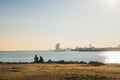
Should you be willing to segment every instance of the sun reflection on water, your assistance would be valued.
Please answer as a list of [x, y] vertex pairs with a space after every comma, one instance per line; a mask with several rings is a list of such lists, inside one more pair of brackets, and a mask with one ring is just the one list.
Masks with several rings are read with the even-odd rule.
[[120, 52], [105, 52], [101, 55], [104, 59], [104, 62], [107, 63], [120, 63]]

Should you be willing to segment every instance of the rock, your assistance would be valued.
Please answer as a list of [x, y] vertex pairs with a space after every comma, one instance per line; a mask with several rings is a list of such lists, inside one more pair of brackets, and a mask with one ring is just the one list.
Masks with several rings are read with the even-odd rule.
[[80, 61], [80, 64], [86, 64], [88, 63], [84, 61]]

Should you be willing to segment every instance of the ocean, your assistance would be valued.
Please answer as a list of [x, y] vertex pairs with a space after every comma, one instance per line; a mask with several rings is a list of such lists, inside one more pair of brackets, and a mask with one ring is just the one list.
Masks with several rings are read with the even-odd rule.
[[39, 58], [41, 55], [44, 59], [46, 63], [48, 60], [57, 61], [63, 60], [66, 61], [80, 61], [78, 62], [83, 61], [87, 62], [92, 61], [98, 61], [106, 63], [120, 63], [120, 52], [86, 52], [70, 51], [62, 52], [46, 51], [0, 51], [0, 61], [5, 62], [32, 62], [34, 61], [34, 57], [36, 54]]

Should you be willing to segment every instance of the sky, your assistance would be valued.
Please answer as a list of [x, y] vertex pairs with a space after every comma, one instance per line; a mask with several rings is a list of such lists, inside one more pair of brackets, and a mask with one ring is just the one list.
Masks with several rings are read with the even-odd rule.
[[120, 13], [120, 0], [0, 0], [0, 50], [45, 50], [54, 49], [56, 43], [60, 43], [62, 48], [67, 48], [84, 47], [88, 47], [89, 43], [96, 47], [115, 47], [119, 45], [120, 43]]

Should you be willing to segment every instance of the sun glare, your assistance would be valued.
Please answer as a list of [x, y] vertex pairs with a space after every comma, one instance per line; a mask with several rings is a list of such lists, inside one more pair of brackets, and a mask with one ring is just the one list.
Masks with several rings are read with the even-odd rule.
[[107, 63], [120, 63], [120, 52], [105, 52], [101, 55], [104, 57], [104, 62]]
[[106, 0], [110, 3], [108, 4], [114, 4], [118, 1], [114, 0]]
[[117, 5], [118, 0], [101, 0], [101, 1], [104, 5], [108, 5], [110, 8], [110, 6], [113, 7]]

